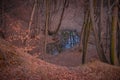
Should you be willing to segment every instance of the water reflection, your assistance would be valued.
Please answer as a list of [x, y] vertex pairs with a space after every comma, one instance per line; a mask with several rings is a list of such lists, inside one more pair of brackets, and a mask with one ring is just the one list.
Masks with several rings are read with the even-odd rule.
[[56, 55], [66, 50], [67, 49], [71, 49], [72, 48], [80, 42], [80, 38], [77, 31], [75, 30], [63, 30], [61, 31], [59, 37], [60, 35], [60, 39], [59, 42], [55, 43], [49, 43], [47, 46], [47, 53], [54, 55]]
[[61, 40], [62, 40], [61, 44], [62, 44], [63, 49], [68, 49], [73, 47], [77, 44], [78, 44], [80, 40], [80, 36], [79, 38], [77, 31], [67, 30], [66, 29], [63, 33], [65, 34], [61, 35], [62, 36]]

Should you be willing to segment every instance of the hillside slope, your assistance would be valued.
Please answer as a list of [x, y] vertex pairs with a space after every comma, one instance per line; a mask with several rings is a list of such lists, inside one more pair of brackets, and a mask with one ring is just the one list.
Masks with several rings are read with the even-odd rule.
[[74, 67], [69, 67], [69, 68], [64, 66], [60, 66], [52, 64], [46, 62], [36, 58], [26, 53], [25, 54], [23, 50], [20, 50], [8, 42], [1, 39], [0, 40], [0, 80], [120, 80], [120, 67], [114, 66], [109, 65], [101, 62], [100, 61], [96, 61], [86, 64], [82, 66]]

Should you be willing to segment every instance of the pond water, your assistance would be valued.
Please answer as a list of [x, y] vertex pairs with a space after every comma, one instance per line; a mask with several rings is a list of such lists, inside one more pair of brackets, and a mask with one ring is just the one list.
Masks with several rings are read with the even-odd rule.
[[63, 48], [64, 49], [68, 49], [73, 47], [80, 42], [80, 38], [77, 32], [73, 30], [65, 30], [60, 33], [62, 33], [61, 38], [61, 44]]
[[48, 54], [57, 55], [62, 52], [66, 50], [68, 50], [72, 48], [78, 44], [79, 44], [80, 40], [80, 36], [79, 36], [77, 31], [75, 30], [62, 30], [61, 32], [60, 30], [60, 35], [56, 35], [60, 37], [59, 40], [59, 42], [51, 43], [47, 44], [47, 52]]

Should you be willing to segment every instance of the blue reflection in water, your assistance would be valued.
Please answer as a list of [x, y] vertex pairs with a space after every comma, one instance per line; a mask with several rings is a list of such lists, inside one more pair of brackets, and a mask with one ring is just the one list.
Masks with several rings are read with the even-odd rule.
[[67, 49], [73, 48], [74, 46], [80, 42], [80, 38], [77, 32], [77, 31], [70, 30], [66, 30], [62, 32], [61, 32], [59, 45], [58, 43], [49, 43], [47, 46], [47, 53], [49, 53], [53, 55], [57, 55], [61, 52], [62, 52]]
[[70, 32], [69, 37], [65, 40], [63, 40], [62, 44], [64, 49], [68, 49], [73, 47], [80, 42], [80, 39], [77, 33], [73, 32]]

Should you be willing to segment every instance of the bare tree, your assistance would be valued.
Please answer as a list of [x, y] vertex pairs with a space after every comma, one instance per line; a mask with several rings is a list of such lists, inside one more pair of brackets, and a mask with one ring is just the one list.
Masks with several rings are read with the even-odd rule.
[[88, 12], [88, 17], [85, 27], [83, 35], [83, 49], [82, 60], [82, 64], [86, 63], [85, 62], [85, 61], [87, 50], [89, 37], [91, 29], [91, 22], [90, 17]]
[[31, 31], [31, 27], [33, 20], [34, 16], [37, 5], [37, 0], [35, 0], [31, 14], [31, 15], [28, 28], [29, 33], [29, 35]]
[[91, 29], [91, 23], [90, 16], [90, 12], [88, 7], [88, 3], [87, 0], [84, 2], [86, 2], [84, 8], [84, 21], [83, 26], [81, 31], [81, 35], [80, 33], [81, 36], [80, 47], [80, 49], [82, 49], [81, 53], [82, 51], [82, 64], [86, 63], [85, 62], [87, 52], [88, 42]]
[[[118, 17], [118, 7], [116, 3], [116, 5], [113, 7], [112, 20], [111, 32], [110, 37], [111, 35], [110, 40], [110, 60], [111, 64], [117, 64], [118, 66], [117, 53], [116, 49], [118, 49], [116, 47], [118, 46], [116, 45], [117, 39], [116, 41], [117, 37], [117, 34], [116, 36], [117, 31], [117, 27]], [[116, 0], [116, 1], [118, 4], [119, 0]]]
[[63, 18], [66, 6], [67, 2], [67, 0], [64, 0], [62, 11], [61, 13], [59, 22], [57, 27], [56, 30], [52, 31], [51, 32], [49, 28], [48, 33], [50, 35], [57, 34], [58, 30], [59, 31]]
[[47, 40], [48, 32], [49, 20], [49, 0], [46, 0], [46, 16], [45, 29], [45, 38], [44, 49], [44, 53], [46, 53]]
[[90, 0], [90, 15], [92, 22], [92, 29], [94, 34], [96, 46], [97, 52], [101, 61], [106, 62], [108, 62], [106, 58], [103, 50], [101, 46], [100, 45], [99, 39], [97, 35], [98, 34], [95, 29], [97, 26], [95, 22], [94, 13], [94, 8], [93, 4], [96, 3], [92, 0]]

